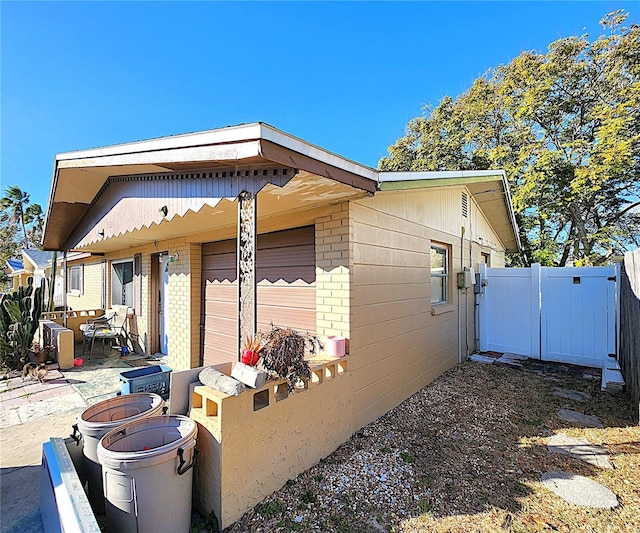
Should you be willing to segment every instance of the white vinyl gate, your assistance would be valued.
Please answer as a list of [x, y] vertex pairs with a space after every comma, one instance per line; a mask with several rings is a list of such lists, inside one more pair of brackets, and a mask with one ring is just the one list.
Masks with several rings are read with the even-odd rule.
[[555, 361], [602, 368], [607, 365], [608, 356], [615, 357], [617, 342], [616, 308], [618, 300], [615, 293], [619, 285], [619, 271], [615, 266], [578, 268], [570, 267], [541, 267], [538, 263], [529, 268], [480, 268], [481, 290], [479, 297], [479, 337], [481, 351], [509, 352], [549, 361]]

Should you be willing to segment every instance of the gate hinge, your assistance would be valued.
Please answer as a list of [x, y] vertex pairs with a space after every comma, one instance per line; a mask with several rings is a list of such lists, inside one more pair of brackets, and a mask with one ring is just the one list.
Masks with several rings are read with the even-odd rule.
[[616, 281], [616, 277], [614, 276], [610, 276], [612, 277], [608, 277], [607, 280], [610, 281]]

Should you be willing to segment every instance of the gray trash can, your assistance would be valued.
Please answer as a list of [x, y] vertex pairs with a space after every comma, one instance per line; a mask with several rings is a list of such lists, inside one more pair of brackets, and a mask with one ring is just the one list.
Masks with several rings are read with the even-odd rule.
[[179, 415], [147, 417], [121, 426], [105, 435], [99, 442], [97, 452], [102, 467], [108, 531], [117, 532], [155, 533], [162, 531], [176, 533], [189, 532], [191, 524], [193, 465], [197, 452], [196, 447], [197, 425], [191, 418]]
[[152, 393], [138, 393], [112, 398], [98, 403], [86, 409], [77, 420], [76, 426], [82, 436], [83, 444], [84, 463], [81, 472], [81, 482], [87, 481], [87, 494], [95, 514], [103, 514], [105, 509], [102, 480], [102, 469], [97, 456], [97, 447], [100, 440], [105, 434], [125, 423], [155, 415], [160, 415], [163, 405], [163, 400], [159, 395]]

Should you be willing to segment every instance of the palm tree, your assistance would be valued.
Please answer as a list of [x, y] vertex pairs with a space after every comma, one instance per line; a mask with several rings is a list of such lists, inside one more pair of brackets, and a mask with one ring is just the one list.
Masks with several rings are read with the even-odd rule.
[[25, 226], [30, 224], [30, 238], [32, 247], [39, 248], [42, 235], [42, 229], [44, 221], [44, 214], [40, 205], [41, 204], [33, 203], [27, 206], [24, 215]]
[[9, 211], [11, 220], [16, 223], [20, 224], [23, 232], [24, 240], [24, 248], [28, 248], [28, 239], [26, 227], [25, 212], [28, 207], [30, 200], [30, 196], [28, 193], [22, 192], [18, 186], [12, 185], [7, 188], [4, 195], [0, 200], [0, 207], [4, 210]]

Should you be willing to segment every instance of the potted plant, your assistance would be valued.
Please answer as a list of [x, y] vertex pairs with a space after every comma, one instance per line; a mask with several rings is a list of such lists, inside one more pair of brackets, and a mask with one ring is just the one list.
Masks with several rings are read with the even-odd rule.
[[289, 393], [295, 391], [296, 387], [307, 382], [311, 377], [311, 372], [308, 363], [304, 358], [306, 344], [309, 339], [300, 333], [292, 329], [272, 326], [270, 331], [263, 336], [262, 357], [262, 364], [267, 371], [287, 381]]
[[232, 370], [231, 377], [252, 388], [261, 388], [266, 382], [268, 377], [267, 373], [257, 368], [257, 365], [260, 359], [263, 348], [261, 334], [254, 336], [247, 336], [240, 354], [240, 362], [236, 363]]
[[243, 347], [241, 351], [241, 361], [244, 365], [255, 367], [260, 359], [260, 352], [263, 350], [261, 334], [257, 334], [255, 337], [251, 336], [247, 336]]

